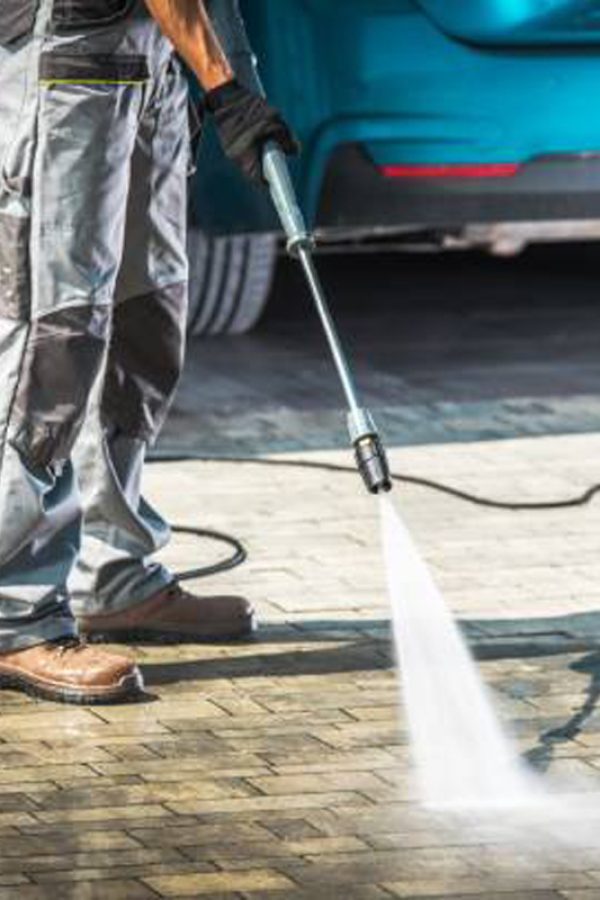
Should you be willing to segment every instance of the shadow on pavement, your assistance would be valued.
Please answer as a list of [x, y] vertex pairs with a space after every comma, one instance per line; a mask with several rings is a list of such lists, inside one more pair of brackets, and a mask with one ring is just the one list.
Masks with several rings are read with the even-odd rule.
[[590, 675], [590, 681], [584, 702], [564, 724], [546, 731], [541, 735], [537, 745], [527, 752], [524, 757], [534, 768], [544, 772], [548, 770], [555, 756], [556, 747], [574, 740], [584, 729], [585, 725], [596, 711], [600, 695], [600, 653], [595, 652], [574, 663], [569, 667], [574, 671]]
[[332, 674], [389, 669], [392, 663], [386, 647], [371, 639], [364, 639], [331, 648], [308, 650], [302, 649], [263, 653], [258, 644], [256, 654], [221, 658], [201, 659], [171, 663], [149, 664], [143, 666], [145, 682], [150, 688], [185, 681], [202, 681], [263, 677], [275, 677]]
[[[264, 626], [254, 641], [230, 645], [240, 650], [227, 657], [203, 656], [202, 645], [198, 646], [197, 660], [144, 665], [145, 682], [151, 687], [186, 680], [326, 674], [390, 668], [393, 660], [388, 621], [383, 618], [353, 622], [329, 620], [312, 621], [298, 626]], [[495, 660], [554, 655], [593, 650], [599, 644], [600, 612], [549, 618], [489, 621], [464, 621], [460, 623], [476, 658], [482, 660]], [[593, 653], [576, 666], [589, 665], [593, 678], [593, 703], [597, 702], [596, 689], [600, 697], [600, 653]], [[589, 671], [579, 667], [576, 671]]]

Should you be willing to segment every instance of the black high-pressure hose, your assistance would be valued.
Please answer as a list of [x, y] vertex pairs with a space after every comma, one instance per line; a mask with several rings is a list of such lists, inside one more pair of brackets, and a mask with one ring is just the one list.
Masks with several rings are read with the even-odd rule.
[[[502, 501], [468, 492], [442, 482], [408, 474], [392, 473], [391, 477], [394, 482], [420, 487], [439, 492], [464, 502], [486, 508], [517, 512], [524, 511], [545, 511], [571, 509], [586, 506], [600, 491], [600, 483], [591, 486], [579, 495], [555, 500], [526, 502], [520, 501]], [[217, 456], [167, 454], [153, 456], [147, 461], [157, 463], [200, 462], [305, 469], [341, 474], [353, 474], [356, 478], [356, 468], [348, 465], [304, 460]], [[229, 546], [233, 551], [230, 556], [214, 564], [178, 573], [177, 577], [180, 581], [206, 577], [231, 570], [246, 561], [247, 553], [243, 545], [236, 537], [220, 532], [188, 526], [173, 525], [172, 531], [218, 542]]]

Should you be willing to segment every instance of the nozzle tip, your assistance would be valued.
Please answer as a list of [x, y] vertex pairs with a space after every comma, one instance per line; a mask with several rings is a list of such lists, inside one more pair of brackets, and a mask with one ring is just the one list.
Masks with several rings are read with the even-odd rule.
[[369, 492], [373, 494], [385, 493], [392, 490], [393, 484], [385, 450], [379, 436], [375, 434], [363, 437], [356, 442], [354, 446], [358, 469]]

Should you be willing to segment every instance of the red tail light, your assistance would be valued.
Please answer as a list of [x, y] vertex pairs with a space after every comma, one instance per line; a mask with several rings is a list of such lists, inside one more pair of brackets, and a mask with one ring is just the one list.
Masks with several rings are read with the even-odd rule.
[[389, 178], [502, 178], [513, 177], [519, 172], [521, 165], [517, 163], [491, 163], [487, 164], [408, 164], [379, 166], [382, 176]]

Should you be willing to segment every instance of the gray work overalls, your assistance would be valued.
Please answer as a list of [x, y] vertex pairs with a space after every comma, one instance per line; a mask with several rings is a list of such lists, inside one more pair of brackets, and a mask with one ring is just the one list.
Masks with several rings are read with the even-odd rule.
[[186, 178], [189, 162], [187, 84], [171, 48], [139, 0], [0, 0], [0, 537], [0, 653], [76, 632], [72, 611], [97, 615], [142, 601], [172, 580], [172, 576], [149, 557], [169, 539], [168, 525], [139, 495], [144, 452], [160, 430], [181, 371], [185, 328], [187, 268], [185, 248]]

